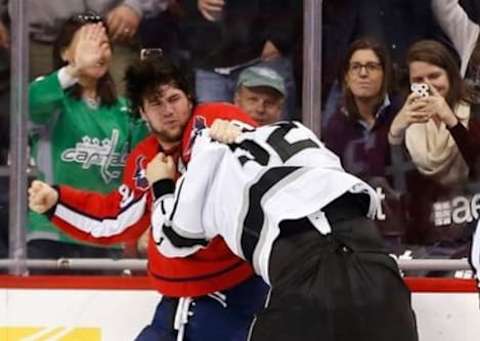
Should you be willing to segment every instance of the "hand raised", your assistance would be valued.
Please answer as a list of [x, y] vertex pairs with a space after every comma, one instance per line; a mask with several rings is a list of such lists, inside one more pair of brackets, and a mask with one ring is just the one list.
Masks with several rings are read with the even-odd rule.
[[447, 126], [451, 127], [455, 126], [458, 122], [458, 120], [456, 116], [450, 107], [445, 99], [431, 83], [427, 82], [429, 89], [431, 95], [426, 99], [427, 104], [425, 109], [427, 110], [437, 117], [440, 121], [444, 122]]
[[237, 126], [228, 120], [216, 119], [213, 123], [209, 129], [209, 136], [213, 139], [219, 142], [228, 144], [235, 142], [236, 138], [241, 134], [241, 128]]
[[111, 10], [107, 15], [107, 24], [111, 33], [113, 41], [127, 41], [135, 35], [138, 29], [141, 19], [139, 15], [130, 7], [126, 5], [120, 5]]
[[87, 68], [94, 66], [99, 63], [104, 56], [110, 53], [110, 47], [105, 27], [100, 22], [95, 24], [88, 24], [83, 26], [79, 31], [78, 42], [74, 50], [73, 65], [80, 72]]
[[154, 183], [160, 180], [167, 179], [174, 179], [176, 173], [176, 169], [175, 164], [171, 156], [166, 156], [164, 153], [160, 152], [148, 163], [146, 170], [146, 176], [150, 186]]
[[431, 112], [426, 110], [428, 102], [427, 102], [426, 98], [421, 97], [415, 93], [411, 93], [407, 98], [402, 108], [395, 118], [394, 122], [392, 126], [396, 125], [396, 129], [403, 129], [407, 128], [410, 124], [417, 123], [424, 123], [428, 121], [431, 116]]
[[37, 213], [42, 214], [46, 212], [54, 206], [58, 201], [59, 196], [57, 191], [52, 187], [46, 183], [38, 180], [34, 180], [31, 185], [28, 191], [29, 208], [33, 211]]
[[396, 144], [400, 143], [403, 139], [403, 135], [405, 131], [408, 126], [414, 123], [426, 123], [430, 119], [432, 114], [426, 110], [427, 103], [426, 99], [417, 94], [412, 92], [407, 98], [403, 106], [394, 119], [391, 125], [389, 133], [389, 139], [390, 143]]

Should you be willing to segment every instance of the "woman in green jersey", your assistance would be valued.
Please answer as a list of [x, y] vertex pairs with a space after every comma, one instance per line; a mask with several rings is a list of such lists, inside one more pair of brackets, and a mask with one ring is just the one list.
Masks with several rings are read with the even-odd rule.
[[[67, 184], [80, 189], [109, 192], [119, 186], [126, 156], [133, 144], [141, 139], [147, 132], [141, 123], [133, 121], [129, 114], [125, 100], [117, 95], [109, 70], [112, 52], [107, 30], [102, 18], [92, 12], [73, 16], [65, 24], [54, 44], [53, 57], [56, 71], [32, 82], [29, 89], [30, 119], [32, 126], [32, 153], [39, 171], [39, 176], [52, 183]], [[121, 255], [121, 248], [108, 249], [80, 243], [60, 232], [43, 216], [29, 212], [27, 235], [28, 257], [33, 258], [86, 257], [117, 257]]]

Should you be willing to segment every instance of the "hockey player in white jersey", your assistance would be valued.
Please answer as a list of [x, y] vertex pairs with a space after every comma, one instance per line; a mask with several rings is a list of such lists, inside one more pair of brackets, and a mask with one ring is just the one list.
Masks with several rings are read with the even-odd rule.
[[[299, 123], [282, 122], [245, 132], [236, 138], [234, 143], [225, 144], [213, 141], [205, 129], [193, 136], [194, 143], [187, 171], [173, 187], [174, 168], [172, 160], [160, 154], [147, 166], [147, 176], [154, 192], [155, 202], [152, 215], [153, 235], [160, 252], [169, 257], [185, 257], [206, 246], [211, 239], [220, 235], [235, 254], [251, 262], [255, 270], [272, 288], [270, 301], [264, 312], [259, 315], [251, 333], [251, 340], [320, 340], [325, 341], [370, 340], [409, 341], [418, 339], [414, 314], [410, 304], [410, 293], [399, 274], [396, 263], [383, 250], [381, 238], [372, 222], [378, 203], [374, 190], [362, 181], [344, 171], [337, 157], [322, 145], [312, 132]], [[220, 139], [232, 143], [232, 137]]]

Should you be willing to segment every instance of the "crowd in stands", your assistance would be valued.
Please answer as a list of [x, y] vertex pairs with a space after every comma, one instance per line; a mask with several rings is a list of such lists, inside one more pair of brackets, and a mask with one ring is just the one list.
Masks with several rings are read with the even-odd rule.
[[[382, 198], [382, 206], [377, 215], [377, 223], [389, 251], [399, 255], [410, 249], [414, 258], [466, 258], [474, 224], [479, 215], [480, 94], [480, 5], [474, 0], [329, 0], [323, 2], [322, 39], [322, 122], [321, 141], [339, 157], [345, 170], [360, 177], [374, 187]], [[34, 0], [28, 2], [30, 42], [30, 131], [31, 155], [41, 177], [47, 181], [91, 190], [109, 192], [118, 186], [126, 155], [147, 133], [146, 127], [129, 115], [123, 81], [125, 69], [142, 48], [166, 55], [185, 72], [195, 89], [195, 102], [231, 102], [243, 109], [260, 125], [301, 118], [302, 0], [207, 0], [165, 1], [142, 0], [66, 1]], [[28, 256], [34, 258], [87, 257], [116, 257], [136, 255], [135, 246], [119, 245], [116, 249], [102, 248], [78, 242], [51, 226], [46, 217], [30, 213], [27, 230]], [[0, 162], [6, 166], [8, 153], [8, 65], [9, 33], [9, 3], [2, 0], [0, 10], [3, 20], [0, 24]], [[7, 220], [2, 220], [0, 230], [0, 258], [7, 256]], [[412, 83], [427, 83], [427, 98], [411, 91]], [[0, 220], [5, 217], [7, 201], [0, 198]]]

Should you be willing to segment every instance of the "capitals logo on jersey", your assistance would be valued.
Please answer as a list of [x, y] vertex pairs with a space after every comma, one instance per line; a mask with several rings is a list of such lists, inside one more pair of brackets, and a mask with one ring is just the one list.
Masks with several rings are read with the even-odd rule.
[[187, 144], [187, 148], [185, 149], [183, 154], [186, 161], [190, 160], [192, 147], [200, 131], [206, 128], [207, 128], [207, 123], [205, 117], [201, 116], [196, 116], [193, 118], [193, 122], [189, 140]]
[[192, 113], [192, 117], [187, 125], [182, 138], [182, 156], [184, 164], [188, 164], [191, 156], [191, 148], [196, 137], [201, 130], [210, 126], [217, 119], [221, 119], [230, 121], [234, 121], [234, 120], [248, 124], [250, 126], [256, 126], [256, 122], [238, 107], [230, 103], [225, 103], [205, 103], [197, 105]]
[[149, 186], [149, 183], [147, 178], [146, 177], [145, 172], [145, 168], [143, 164], [145, 159], [144, 155], [139, 155], [141, 156], [138, 156], [135, 162], [135, 170], [133, 178], [135, 182], [135, 186], [140, 189], [143, 190], [147, 190]]

